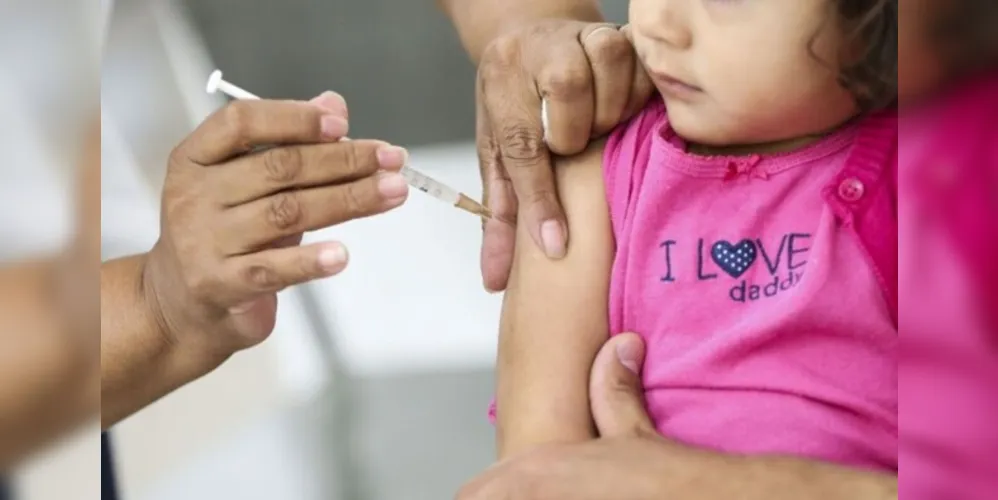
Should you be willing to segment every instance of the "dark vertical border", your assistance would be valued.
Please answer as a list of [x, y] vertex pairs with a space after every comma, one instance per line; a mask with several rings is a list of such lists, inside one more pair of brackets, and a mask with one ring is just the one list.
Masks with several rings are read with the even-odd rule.
[[[118, 490], [113, 460], [110, 437], [106, 432], [101, 435], [102, 464], [101, 462], [102, 488], [101, 500], [119, 500]], [[0, 494], [0, 499], [5, 498]]]

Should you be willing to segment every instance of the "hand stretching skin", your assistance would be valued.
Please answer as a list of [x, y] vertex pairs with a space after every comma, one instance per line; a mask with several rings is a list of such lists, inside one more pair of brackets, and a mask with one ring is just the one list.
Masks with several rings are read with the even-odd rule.
[[[547, 20], [525, 25], [497, 37], [483, 53], [478, 71], [477, 98], [477, 145], [485, 201], [497, 217], [485, 223], [481, 267], [485, 288], [496, 291], [505, 289], [511, 267], [515, 236], [514, 222], [519, 220], [528, 225], [528, 234], [549, 258], [560, 259], [565, 255], [570, 235], [555, 184], [551, 154], [572, 155], [583, 151], [592, 139], [606, 134], [622, 121], [632, 116], [645, 105], [654, 88], [637, 59], [625, 29], [619, 30], [612, 25], [563, 20]], [[541, 115], [542, 100], [546, 101], [548, 131], [544, 132]]]

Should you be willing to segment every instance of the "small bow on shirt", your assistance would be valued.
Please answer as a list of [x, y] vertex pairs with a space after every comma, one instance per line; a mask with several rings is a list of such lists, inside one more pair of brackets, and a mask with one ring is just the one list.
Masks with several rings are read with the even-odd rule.
[[728, 163], [727, 170], [724, 179], [727, 181], [732, 180], [742, 175], [749, 175], [753, 177], [765, 180], [769, 177], [764, 168], [757, 168], [763, 159], [755, 155], [745, 160], [737, 161], [733, 160]]

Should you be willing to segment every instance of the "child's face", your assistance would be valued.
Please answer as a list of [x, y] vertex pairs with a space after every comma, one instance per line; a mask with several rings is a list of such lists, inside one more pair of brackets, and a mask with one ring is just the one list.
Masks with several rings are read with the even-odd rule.
[[842, 41], [834, 4], [831, 0], [630, 0], [630, 19], [635, 47], [642, 62], [666, 101], [672, 126], [679, 135], [692, 142], [715, 146], [752, 144], [786, 140], [826, 132], [857, 114], [857, 107], [850, 93], [838, 84], [839, 56]]

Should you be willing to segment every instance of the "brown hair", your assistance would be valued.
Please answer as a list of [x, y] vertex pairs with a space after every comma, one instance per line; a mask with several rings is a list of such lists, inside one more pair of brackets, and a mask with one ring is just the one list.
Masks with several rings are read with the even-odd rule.
[[896, 105], [898, 93], [898, 0], [834, 0], [836, 10], [845, 33], [845, 39], [848, 47], [839, 78], [841, 84], [853, 94], [862, 111], [872, 111]]
[[948, 69], [953, 71], [956, 76], [969, 72], [994, 68], [998, 63], [998, 0], [949, 0], [932, 34], [940, 47]]

